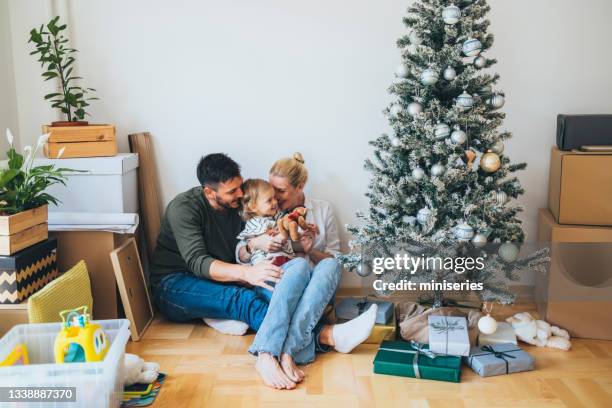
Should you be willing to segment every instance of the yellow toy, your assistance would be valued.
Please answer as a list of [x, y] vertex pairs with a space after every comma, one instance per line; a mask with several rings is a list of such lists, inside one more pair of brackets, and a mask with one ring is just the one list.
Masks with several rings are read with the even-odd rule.
[[100, 324], [90, 323], [90, 317], [87, 311], [87, 305], [79, 308], [60, 312], [63, 322], [63, 327], [56, 338], [54, 348], [55, 359], [56, 363], [91, 362], [102, 361], [109, 349], [110, 343]]
[[26, 345], [22, 343], [17, 345], [1, 363], [0, 361], [0, 367], [12, 366], [23, 365], [29, 365], [29, 360]]

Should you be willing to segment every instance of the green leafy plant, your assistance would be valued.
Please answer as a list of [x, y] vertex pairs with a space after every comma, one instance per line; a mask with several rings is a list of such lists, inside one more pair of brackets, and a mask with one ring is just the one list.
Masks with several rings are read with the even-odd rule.
[[58, 109], [67, 116], [67, 121], [76, 121], [83, 120], [85, 115], [89, 115], [85, 109], [89, 105], [88, 101], [94, 100], [99, 98], [87, 96], [96, 89], [86, 88], [76, 85], [75, 81], [83, 78], [73, 75], [76, 49], [67, 47], [68, 40], [63, 33], [66, 28], [66, 24], [58, 25], [59, 15], [45, 25], [41, 25], [39, 29], [34, 28], [30, 32], [30, 38], [28, 42], [34, 44], [36, 48], [30, 55], [39, 55], [38, 60], [45, 71], [41, 74], [46, 81], [58, 77], [61, 87], [61, 92], [56, 92], [45, 95], [44, 99], [50, 101], [52, 108]]
[[[65, 168], [57, 168], [53, 165], [33, 166], [33, 160], [39, 148], [47, 142], [48, 134], [40, 136], [33, 152], [31, 146], [25, 146], [23, 154], [18, 153], [13, 146], [13, 136], [8, 128], [6, 132], [10, 147], [7, 153], [9, 167], [0, 169], [0, 215], [10, 215], [51, 203], [58, 204], [59, 200], [45, 192], [49, 186], [60, 183], [66, 186], [67, 174], [81, 171]], [[63, 149], [58, 153], [58, 159], [63, 153]]]

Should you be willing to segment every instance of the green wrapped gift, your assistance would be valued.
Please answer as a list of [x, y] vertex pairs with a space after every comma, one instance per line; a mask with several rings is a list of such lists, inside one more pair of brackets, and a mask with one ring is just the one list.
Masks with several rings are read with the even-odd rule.
[[453, 382], [460, 382], [461, 366], [461, 358], [454, 356], [439, 355], [430, 351], [426, 345], [415, 342], [391, 341], [383, 341], [374, 359], [374, 373], [416, 378]]

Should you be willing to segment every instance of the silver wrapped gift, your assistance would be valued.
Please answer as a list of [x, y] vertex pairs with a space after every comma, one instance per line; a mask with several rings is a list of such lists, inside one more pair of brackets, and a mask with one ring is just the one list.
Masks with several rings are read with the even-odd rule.
[[446, 316], [430, 316], [428, 317], [429, 343], [429, 348], [432, 352], [440, 354], [458, 356], [469, 356], [470, 350], [470, 343], [468, 335], [468, 324], [466, 318], [462, 317]]
[[535, 365], [535, 358], [514, 344], [510, 343], [505, 344], [500, 344], [472, 347], [469, 357], [464, 357], [465, 362], [478, 374], [483, 377], [502, 375], [513, 373], [533, 370]]

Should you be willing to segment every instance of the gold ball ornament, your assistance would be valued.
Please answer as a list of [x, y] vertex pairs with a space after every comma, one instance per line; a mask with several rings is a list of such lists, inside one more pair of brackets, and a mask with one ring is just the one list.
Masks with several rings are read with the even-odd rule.
[[497, 154], [490, 151], [483, 155], [480, 162], [480, 166], [485, 172], [489, 173], [493, 173], [497, 171], [501, 166], [501, 160], [498, 154]]

